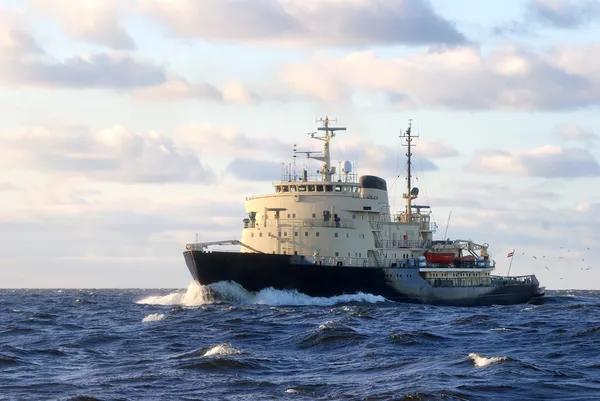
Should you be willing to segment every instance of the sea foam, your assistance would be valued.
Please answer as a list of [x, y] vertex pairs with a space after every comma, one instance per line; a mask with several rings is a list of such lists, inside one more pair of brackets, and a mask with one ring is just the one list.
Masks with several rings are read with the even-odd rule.
[[279, 290], [271, 288], [267, 288], [255, 293], [248, 291], [238, 284], [233, 282], [220, 282], [205, 286], [192, 281], [185, 292], [178, 291], [170, 294], [159, 296], [150, 296], [137, 301], [138, 304], [167, 305], [197, 306], [219, 302], [228, 302], [244, 304], [255, 304], [277, 306], [306, 306], [310, 305], [317, 306], [328, 306], [341, 303], [358, 302], [378, 303], [387, 301], [384, 297], [360, 292], [356, 294], [327, 297], [312, 297], [294, 290]]
[[142, 322], [146, 323], [147, 322], [153, 322], [163, 320], [165, 317], [165, 315], [161, 313], [162, 314], [157, 313], [153, 313], [143, 318]]
[[470, 353], [468, 356], [473, 362], [476, 367], [484, 367], [494, 363], [501, 362], [509, 360], [509, 358], [507, 357], [485, 357], [476, 353]]

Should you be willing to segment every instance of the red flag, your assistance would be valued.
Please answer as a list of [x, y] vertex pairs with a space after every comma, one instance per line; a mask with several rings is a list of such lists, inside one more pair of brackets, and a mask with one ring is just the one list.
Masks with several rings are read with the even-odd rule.
[[514, 256], [514, 251], [512, 251], [508, 253], [507, 258], [510, 258]]

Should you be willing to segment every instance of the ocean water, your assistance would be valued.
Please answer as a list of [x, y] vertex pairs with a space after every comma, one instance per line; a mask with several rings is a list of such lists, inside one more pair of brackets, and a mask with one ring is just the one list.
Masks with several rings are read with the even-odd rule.
[[600, 400], [600, 291], [550, 291], [546, 298], [533, 304], [468, 308], [446, 307], [393, 303], [367, 293], [333, 298], [312, 298], [299, 293], [271, 290], [249, 293], [231, 282], [207, 287], [192, 283], [187, 289], [123, 290], [0, 290], [0, 399], [24, 400], [408, 400]]

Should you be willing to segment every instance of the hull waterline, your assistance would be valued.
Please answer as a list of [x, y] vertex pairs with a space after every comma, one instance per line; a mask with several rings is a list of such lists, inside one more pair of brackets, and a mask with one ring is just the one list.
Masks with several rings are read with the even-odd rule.
[[504, 305], [525, 303], [536, 297], [542, 296], [537, 283], [526, 284], [461, 287], [434, 287], [420, 277], [418, 268], [385, 268], [371, 267], [333, 266], [294, 263], [291, 255], [283, 255], [225, 252], [185, 251], [184, 256], [188, 268], [194, 280], [203, 285], [224, 281], [234, 281], [249, 291], [257, 292], [266, 288], [273, 288], [281, 290], [296, 290], [307, 295], [317, 297], [329, 297], [347, 294], [365, 293], [382, 296], [391, 301], [423, 303], [436, 305], [477, 306], [497, 304]]

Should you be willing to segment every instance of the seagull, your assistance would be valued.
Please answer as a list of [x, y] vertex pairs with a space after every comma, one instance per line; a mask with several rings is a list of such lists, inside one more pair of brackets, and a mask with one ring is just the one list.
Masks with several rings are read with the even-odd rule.
[[563, 259], [563, 257], [561, 256], [558, 258]]
[[533, 258], [537, 260], [537, 257], [536, 256], [532, 256]]
[[546, 270], [550, 270], [546, 265], [545, 268]]

